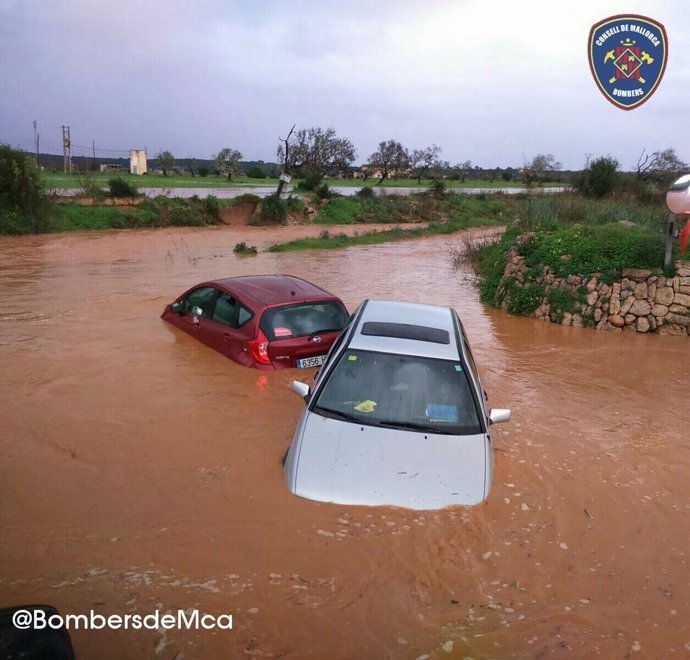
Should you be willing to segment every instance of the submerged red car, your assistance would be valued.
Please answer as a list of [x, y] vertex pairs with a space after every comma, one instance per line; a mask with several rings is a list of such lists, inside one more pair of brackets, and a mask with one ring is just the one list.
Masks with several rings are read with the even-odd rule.
[[165, 308], [162, 318], [244, 366], [262, 369], [298, 368], [318, 366], [322, 364], [331, 346], [348, 319], [346, 307], [338, 297], [300, 278], [288, 275], [258, 275], [227, 278], [203, 282], [188, 290]]

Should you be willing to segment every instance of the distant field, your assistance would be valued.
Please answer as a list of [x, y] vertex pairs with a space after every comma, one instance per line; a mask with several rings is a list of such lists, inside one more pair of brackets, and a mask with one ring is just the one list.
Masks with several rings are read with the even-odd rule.
[[[95, 174], [96, 180], [100, 186], [107, 189], [109, 179], [119, 177], [141, 188], [227, 188], [270, 187], [278, 185], [278, 180], [273, 178], [255, 179], [244, 176], [237, 176], [230, 182], [224, 177], [211, 175], [206, 177], [186, 175], [173, 175], [165, 176], [157, 174], [137, 175], [126, 173]], [[48, 188], [61, 189], [81, 188], [84, 184], [81, 175], [75, 174], [44, 172], [43, 177]], [[524, 184], [517, 182], [474, 180], [468, 180], [464, 182], [449, 180], [443, 180], [447, 188], [523, 188]], [[359, 179], [326, 179], [325, 182], [330, 186], [362, 188], [363, 187], [376, 187], [379, 179], [370, 179], [366, 181]], [[416, 179], [387, 179], [380, 186], [390, 188], [429, 187], [432, 182], [425, 178], [420, 185]], [[560, 183], [548, 183], [544, 186], [561, 186], [566, 184]]]
[[[277, 186], [278, 179], [253, 179], [243, 176], [233, 178], [233, 182], [229, 182], [223, 177], [209, 176], [205, 177], [186, 175], [173, 175], [165, 176], [157, 174], [141, 175], [134, 175], [127, 173], [101, 173], [94, 175], [98, 184], [104, 188], [108, 188], [108, 181], [112, 178], [121, 178], [141, 188], [232, 188], [252, 186]], [[43, 177], [48, 187], [57, 189], [78, 188], [83, 187], [83, 180], [81, 175], [60, 173], [43, 172]]]

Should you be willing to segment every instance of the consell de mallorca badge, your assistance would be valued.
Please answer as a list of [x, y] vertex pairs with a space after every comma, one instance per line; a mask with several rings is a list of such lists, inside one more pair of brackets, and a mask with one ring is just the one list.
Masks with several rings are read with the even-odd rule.
[[668, 41], [664, 26], [655, 20], [639, 15], [618, 15], [604, 19], [593, 26], [589, 32], [588, 51], [590, 68], [597, 85], [606, 98], [616, 106], [625, 110], [631, 110], [646, 102], [658, 88], [665, 70], [668, 56]]

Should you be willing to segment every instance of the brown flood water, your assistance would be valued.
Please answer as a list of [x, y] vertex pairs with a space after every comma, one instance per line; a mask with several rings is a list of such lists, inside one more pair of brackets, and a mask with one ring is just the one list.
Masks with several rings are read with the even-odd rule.
[[[511, 317], [480, 305], [470, 272], [452, 268], [448, 251], [461, 239], [448, 237], [334, 251], [235, 256], [231, 248], [241, 240], [258, 247], [319, 231], [305, 226], [280, 229], [223, 227], [0, 238], [0, 358], [2, 362], [0, 477], [0, 606], [47, 601], [66, 613], [141, 614], [193, 609], [234, 615], [234, 630], [127, 630], [71, 631], [78, 658], [420, 658], [669, 658], [690, 656], [690, 359], [688, 338], [608, 334]], [[513, 422], [495, 428], [494, 486], [487, 504], [428, 512], [318, 504], [289, 495], [283, 483], [281, 461], [303, 403], [287, 388], [292, 379], [314, 374], [295, 371], [261, 373], [238, 366], [158, 319], [164, 305], [193, 283], [214, 277], [267, 272], [290, 273], [310, 279], [341, 295], [351, 310], [365, 297], [388, 297], [454, 306], [463, 317], [493, 406], [513, 408]]]

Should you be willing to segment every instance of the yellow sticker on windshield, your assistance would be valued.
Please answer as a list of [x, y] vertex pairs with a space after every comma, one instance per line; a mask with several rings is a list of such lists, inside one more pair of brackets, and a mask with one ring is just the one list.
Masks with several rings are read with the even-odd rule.
[[375, 402], [370, 400], [366, 400], [359, 403], [358, 405], [354, 406], [354, 410], [357, 410], [358, 412], [369, 413], [374, 412], [375, 408], [378, 404]]
[[347, 359], [349, 360], [347, 361], [357, 361], [358, 357], [359, 356], [353, 355], [348, 355]]

